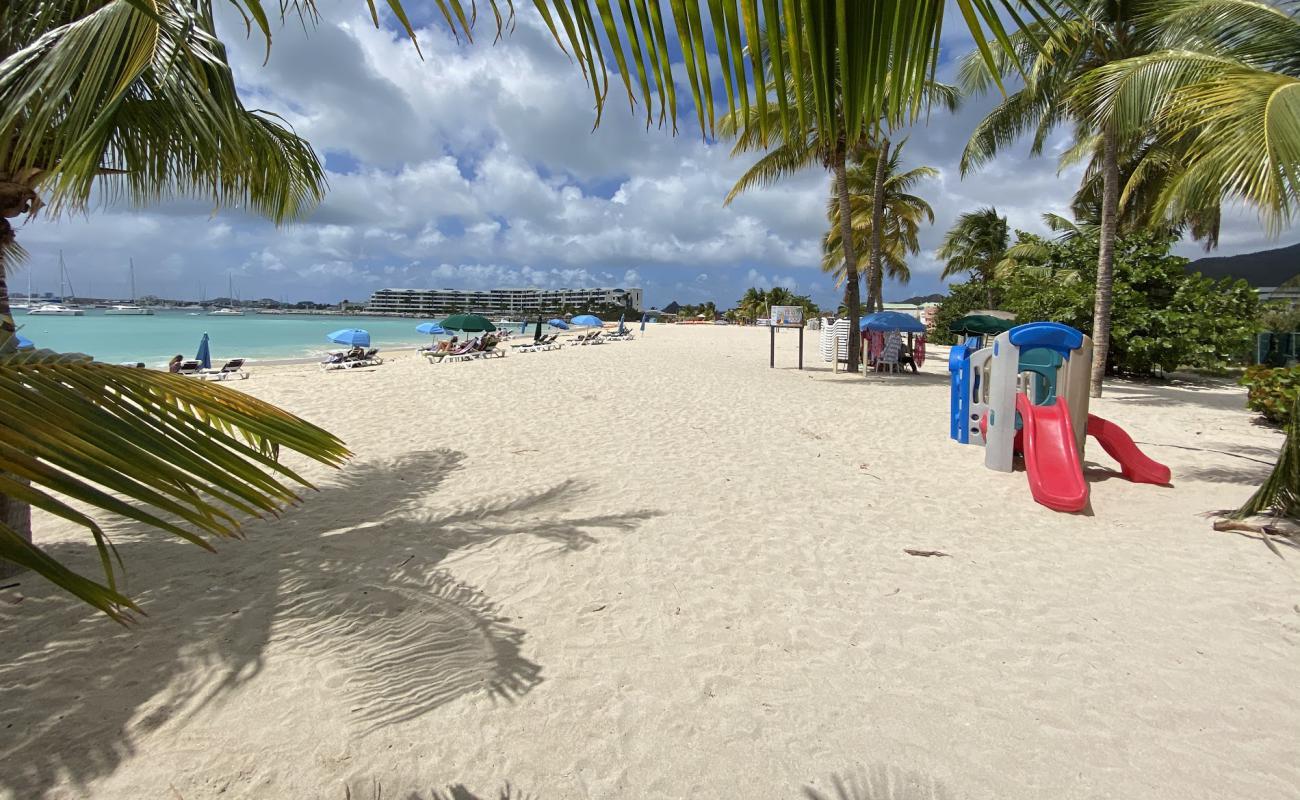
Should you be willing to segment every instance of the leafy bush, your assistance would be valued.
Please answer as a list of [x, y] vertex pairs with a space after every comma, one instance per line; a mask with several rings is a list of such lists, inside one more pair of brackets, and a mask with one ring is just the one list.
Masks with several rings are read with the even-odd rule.
[[[1185, 366], [1216, 370], [1228, 362], [1242, 362], [1249, 351], [1260, 311], [1257, 296], [1244, 281], [1225, 279], [1215, 281], [1185, 270], [1186, 260], [1169, 254], [1170, 238], [1149, 233], [1122, 236], [1116, 246], [1111, 342], [1107, 371], [1144, 376]], [[995, 279], [994, 293], [1002, 309], [1015, 313], [1018, 322], [1056, 321], [1091, 334], [1098, 243], [1088, 236], [1053, 242], [1019, 231], [1016, 242], [1042, 245], [1048, 254], [1041, 265], [1017, 269]], [[936, 342], [952, 343], [946, 325], [986, 303], [983, 284], [955, 284], [936, 315]]]
[[1261, 414], [1272, 423], [1286, 424], [1291, 421], [1292, 410], [1300, 393], [1300, 367], [1286, 368], [1270, 368], [1262, 366], [1249, 367], [1238, 382], [1248, 389], [1247, 408]]

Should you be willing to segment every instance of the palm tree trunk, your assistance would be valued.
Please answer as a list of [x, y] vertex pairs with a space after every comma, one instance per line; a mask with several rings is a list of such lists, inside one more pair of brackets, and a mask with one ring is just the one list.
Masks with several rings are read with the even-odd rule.
[[870, 257], [868, 271], [868, 311], [883, 311], [883, 275], [882, 258], [883, 220], [886, 170], [891, 143], [886, 137], [882, 142], [876, 155], [876, 165], [873, 188], [872, 229]]
[[[0, 329], [12, 336], [17, 330], [11, 311], [7, 283], [5, 255], [13, 244], [15, 240], [14, 232], [7, 218], [0, 216]], [[30, 506], [26, 503], [0, 494], [0, 523], [29, 542], [32, 540]], [[0, 578], [8, 578], [22, 571], [22, 567], [0, 558]]]
[[1116, 133], [1108, 126], [1103, 132], [1102, 171], [1103, 186], [1098, 264], [1092, 336], [1093, 340], [1093, 357], [1090, 385], [1090, 396], [1101, 397], [1103, 381], [1107, 367], [1113, 294], [1113, 274], [1119, 189], [1118, 150]]
[[858, 328], [860, 312], [860, 296], [857, 255], [854, 251], [849, 190], [847, 184], [846, 146], [841, 142], [836, 146], [833, 156], [833, 164], [840, 215], [842, 249], [845, 261], [845, 301], [847, 308], [849, 325], [848, 340], [848, 360], [849, 368], [856, 371], [860, 359], [861, 341]]

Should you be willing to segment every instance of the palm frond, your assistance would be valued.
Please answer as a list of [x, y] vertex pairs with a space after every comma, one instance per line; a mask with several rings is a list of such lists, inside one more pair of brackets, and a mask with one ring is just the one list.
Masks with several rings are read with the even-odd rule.
[[3, 557], [22, 564], [118, 620], [127, 620], [134, 606], [121, 594], [107, 536], [99, 523], [70, 503], [76, 502], [165, 531], [211, 550], [207, 537], [238, 537], [242, 517], [274, 515], [298, 498], [290, 484], [311, 487], [303, 477], [277, 460], [282, 447], [335, 467], [351, 454], [335, 436], [274, 406], [231, 389], [183, 376], [99, 363], [84, 356], [60, 354], [45, 350], [14, 353], [9, 335], [0, 335], [0, 491], [86, 528], [95, 539], [104, 573], [103, 584], [68, 573], [33, 545], [21, 546], [5, 533]]

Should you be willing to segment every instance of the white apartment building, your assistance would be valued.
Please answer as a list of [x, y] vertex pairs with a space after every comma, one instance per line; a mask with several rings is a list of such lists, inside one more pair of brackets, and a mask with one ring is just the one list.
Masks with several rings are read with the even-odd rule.
[[538, 289], [532, 288], [494, 289], [481, 291], [449, 289], [409, 289], [389, 288], [375, 291], [366, 307], [367, 313], [421, 316], [433, 316], [456, 312], [473, 313], [492, 316], [520, 317], [535, 314], [557, 313], [566, 308], [584, 309], [596, 305], [618, 305], [640, 314], [643, 308], [641, 288]]

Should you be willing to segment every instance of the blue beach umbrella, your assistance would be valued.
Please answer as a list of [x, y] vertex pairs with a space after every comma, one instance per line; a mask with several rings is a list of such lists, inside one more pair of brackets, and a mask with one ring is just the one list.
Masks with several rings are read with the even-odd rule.
[[16, 334], [17, 342], [17, 350], [30, 350], [35, 349], [34, 343], [21, 334]]
[[588, 314], [573, 317], [570, 324], [583, 327], [602, 327], [603, 323], [598, 317]]
[[623, 334], [625, 331], [625, 318], [626, 314], [624, 313], [620, 315], [619, 323], [617, 331], [619, 334]]
[[367, 347], [371, 344], [370, 334], [365, 329], [342, 329], [328, 334], [327, 339], [333, 343], [355, 347]]
[[863, 317], [860, 321], [860, 329], [866, 331], [896, 331], [922, 333], [926, 331], [925, 325], [910, 315], [893, 311], [881, 311]]
[[640, 332], [643, 333], [645, 332], [646, 323], [647, 321], [648, 313], [643, 313], [641, 320], [640, 328]]
[[435, 322], [425, 322], [415, 327], [418, 333], [429, 335], [436, 335], [445, 334], [446, 330], [442, 326]]
[[203, 369], [211, 369], [211, 362], [208, 333], [204, 332], [197, 351], [195, 358], [200, 364]]
[[522, 320], [520, 325], [519, 333], [524, 334], [527, 328], [528, 323], [527, 320]]
[[548, 324], [549, 326], [564, 330], [569, 330], [569, 325], [564, 320], [557, 318], [549, 320]]

